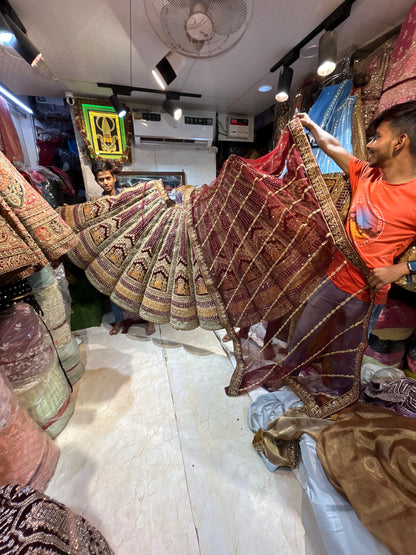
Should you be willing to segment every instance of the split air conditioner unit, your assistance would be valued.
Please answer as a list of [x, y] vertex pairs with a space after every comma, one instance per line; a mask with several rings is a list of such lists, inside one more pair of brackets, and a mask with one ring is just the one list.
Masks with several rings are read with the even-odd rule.
[[215, 112], [205, 111], [196, 113], [183, 111], [184, 113], [179, 121], [175, 121], [169, 114], [162, 112], [142, 111], [138, 109], [133, 109], [133, 115], [135, 142], [137, 146], [153, 145], [166, 146], [179, 146], [191, 148], [208, 148], [212, 146], [216, 125], [216, 116]]

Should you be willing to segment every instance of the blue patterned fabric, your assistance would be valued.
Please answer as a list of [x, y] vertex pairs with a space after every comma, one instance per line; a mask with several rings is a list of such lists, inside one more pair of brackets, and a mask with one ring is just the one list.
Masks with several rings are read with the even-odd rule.
[[[326, 87], [322, 90], [318, 98], [310, 110], [309, 115], [312, 120], [325, 130], [338, 139], [344, 148], [352, 153], [352, 134], [353, 114], [356, 102], [356, 96], [351, 96], [352, 84], [352, 79], [346, 80], [339, 84]], [[312, 148], [322, 173], [329, 173], [340, 172], [339, 166], [330, 158], [315, 144]]]

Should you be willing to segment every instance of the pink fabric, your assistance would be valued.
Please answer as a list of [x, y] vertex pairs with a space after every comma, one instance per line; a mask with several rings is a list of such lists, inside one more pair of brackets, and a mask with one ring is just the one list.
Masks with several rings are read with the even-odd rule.
[[43, 491], [53, 475], [59, 456], [59, 449], [52, 441], [35, 423], [18, 404], [4, 377], [0, 373], [0, 486], [10, 484], [29, 485]]
[[388, 298], [387, 302], [373, 328], [375, 330], [389, 328], [412, 328], [416, 329], [416, 310], [402, 302]]
[[416, 2], [410, 10], [402, 25], [398, 39], [396, 41], [390, 60], [390, 64], [385, 77], [382, 93], [377, 111], [378, 114], [392, 106], [416, 99]]

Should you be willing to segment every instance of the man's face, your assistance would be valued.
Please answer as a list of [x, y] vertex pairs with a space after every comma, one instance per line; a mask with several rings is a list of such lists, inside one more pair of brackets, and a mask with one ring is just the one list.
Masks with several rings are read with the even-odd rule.
[[103, 190], [106, 195], [111, 195], [115, 193], [115, 189], [116, 177], [112, 175], [110, 171], [102, 171], [97, 173], [96, 180], [97, 182]]
[[393, 157], [393, 147], [398, 136], [396, 131], [392, 129], [389, 122], [382, 121], [379, 125], [374, 136], [367, 145], [368, 155], [368, 160], [370, 167], [377, 167], [382, 168], [385, 162]]

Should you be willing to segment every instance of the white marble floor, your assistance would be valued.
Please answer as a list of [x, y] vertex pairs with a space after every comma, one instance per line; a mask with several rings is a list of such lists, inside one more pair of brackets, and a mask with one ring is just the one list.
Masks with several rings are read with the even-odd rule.
[[57, 470], [45, 492], [84, 516], [103, 533], [117, 555], [195, 555], [258, 555], [326, 554], [294, 470], [269, 473], [251, 445], [252, 434], [246, 423], [249, 396], [228, 398], [224, 391], [232, 372], [232, 366], [214, 333], [201, 330], [179, 332], [166, 325], [157, 327], [154, 336], [147, 337], [143, 326], [133, 326], [127, 335], [110, 336], [108, 323], [80, 332], [87, 360], [87, 371], [75, 388], [76, 408], [72, 420], [57, 439], [62, 452]]

